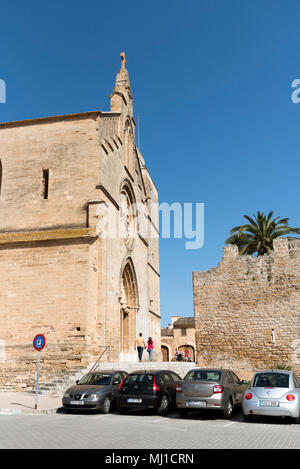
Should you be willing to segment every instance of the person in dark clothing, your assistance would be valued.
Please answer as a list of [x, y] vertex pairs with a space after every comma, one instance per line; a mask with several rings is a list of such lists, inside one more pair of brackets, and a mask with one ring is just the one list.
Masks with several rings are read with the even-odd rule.
[[139, 336], [136, 341], [136, 346], [137, 348], [139, 361], [142, 361], [142, 359], [144, 348], [146, 348], [146, 344], [144, 339], [141, 332], [140, 334], [139, 332]]

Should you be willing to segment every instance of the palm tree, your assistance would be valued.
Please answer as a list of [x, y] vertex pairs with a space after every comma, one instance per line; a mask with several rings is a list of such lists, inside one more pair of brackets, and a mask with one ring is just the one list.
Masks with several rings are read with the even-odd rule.
[[[269, 253], [273, 250], [273, 240], [279, 237], [290, 234], [300, 234], [300, 228], [293, 228], [288, 225], [289, 218], [283, 218], [277, 217], [272, 219], [273, 215], [273, 210], [266, 216], [263, 212], [257, 211], [257, 213], [253, 219], [246, 215], [243, 216], [249, 223], [232, 228], [230, 232], [230, 237], [224, 242], [227, 244], [233, 244], [238, 246], [240, 254], [248, 254], [252, 255], [257, 254], [257, 256]], [[289, 239], [293, 239], [295, 237], [288, 237]]]

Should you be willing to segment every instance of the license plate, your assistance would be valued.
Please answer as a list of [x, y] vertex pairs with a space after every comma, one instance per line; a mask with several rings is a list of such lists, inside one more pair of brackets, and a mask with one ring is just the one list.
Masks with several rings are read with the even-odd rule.
[[278, 401], [264, 400], [263, 401], [259, 401], [259, 406], [266, 407], [277, 407], [279, 406], [279, 402]]
[[128, 400], [127, 398], [127, 403], [142, 403], [142, 399], [137, 399], [129, 398]]
[[84, 405], [84, 401], [70, 401], [70, 404], [73, 405]]
[[200, 400], [198, 401], [193, 401], [191, 400], [187, 401], [187, 403], [188, 406], [201, 407], [205, 407], [207, 405], [206, 401], [202, 401]]

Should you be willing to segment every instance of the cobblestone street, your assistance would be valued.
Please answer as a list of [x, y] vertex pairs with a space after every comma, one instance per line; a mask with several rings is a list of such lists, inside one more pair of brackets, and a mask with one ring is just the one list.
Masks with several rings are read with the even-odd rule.
[[0, 449], [7, 449], [178, 449], [296, 449], [300, 449], [300, 425], [287, 420], [275, 419], [265, 419], [252, 423], [244, 423], [240, 413], [235, 414], [233, 420], [229, 421], [223, 420], [214, 415], [194, 415], [186, 419], [180, 419], [175, 412], [164, 418], [150, 412], [138, 412], [123, 416], [116, 413], [108, 415], [96, 414], [92, 415], [82, 414], [26, 415], [0, 415]]

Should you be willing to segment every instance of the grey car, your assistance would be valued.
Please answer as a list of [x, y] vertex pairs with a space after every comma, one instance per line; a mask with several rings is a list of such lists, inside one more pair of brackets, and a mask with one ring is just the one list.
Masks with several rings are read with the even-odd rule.
[[300, 413], [300, 382], [296, 375], [291, 371], [277, 370], [267, 370], [258, 372], [254, 375], [249, 389], [244, 394], [242, 408], [245, 421], [251, 421], [255, 415], [272, 416], [286, 416], [291, 417], [299, 421]]
[[230, 419], [232, 415], [234, 407], [241, 406], [244, 392], [248, 382], [240, 380], [234, 372], [230, 370], [212, 369], [192, 369], [187, 374], [183, 380], [176, 387], [176, 403], [180, 417], [186, 417], [189, 411], [193, 411], [203, 409], [218, 410], [222, 412], [224, 418]]
[[99, 410], [105, 413], [109, 413], [116, 403], [116, 399], [118, 388], [127, 375], [127, 372], [120, 370], [103, 370], [100, 372], [91, 372], [87, 374], [73, 386], [67, 389], [62, 400], [63, 408], [66, 410]]

